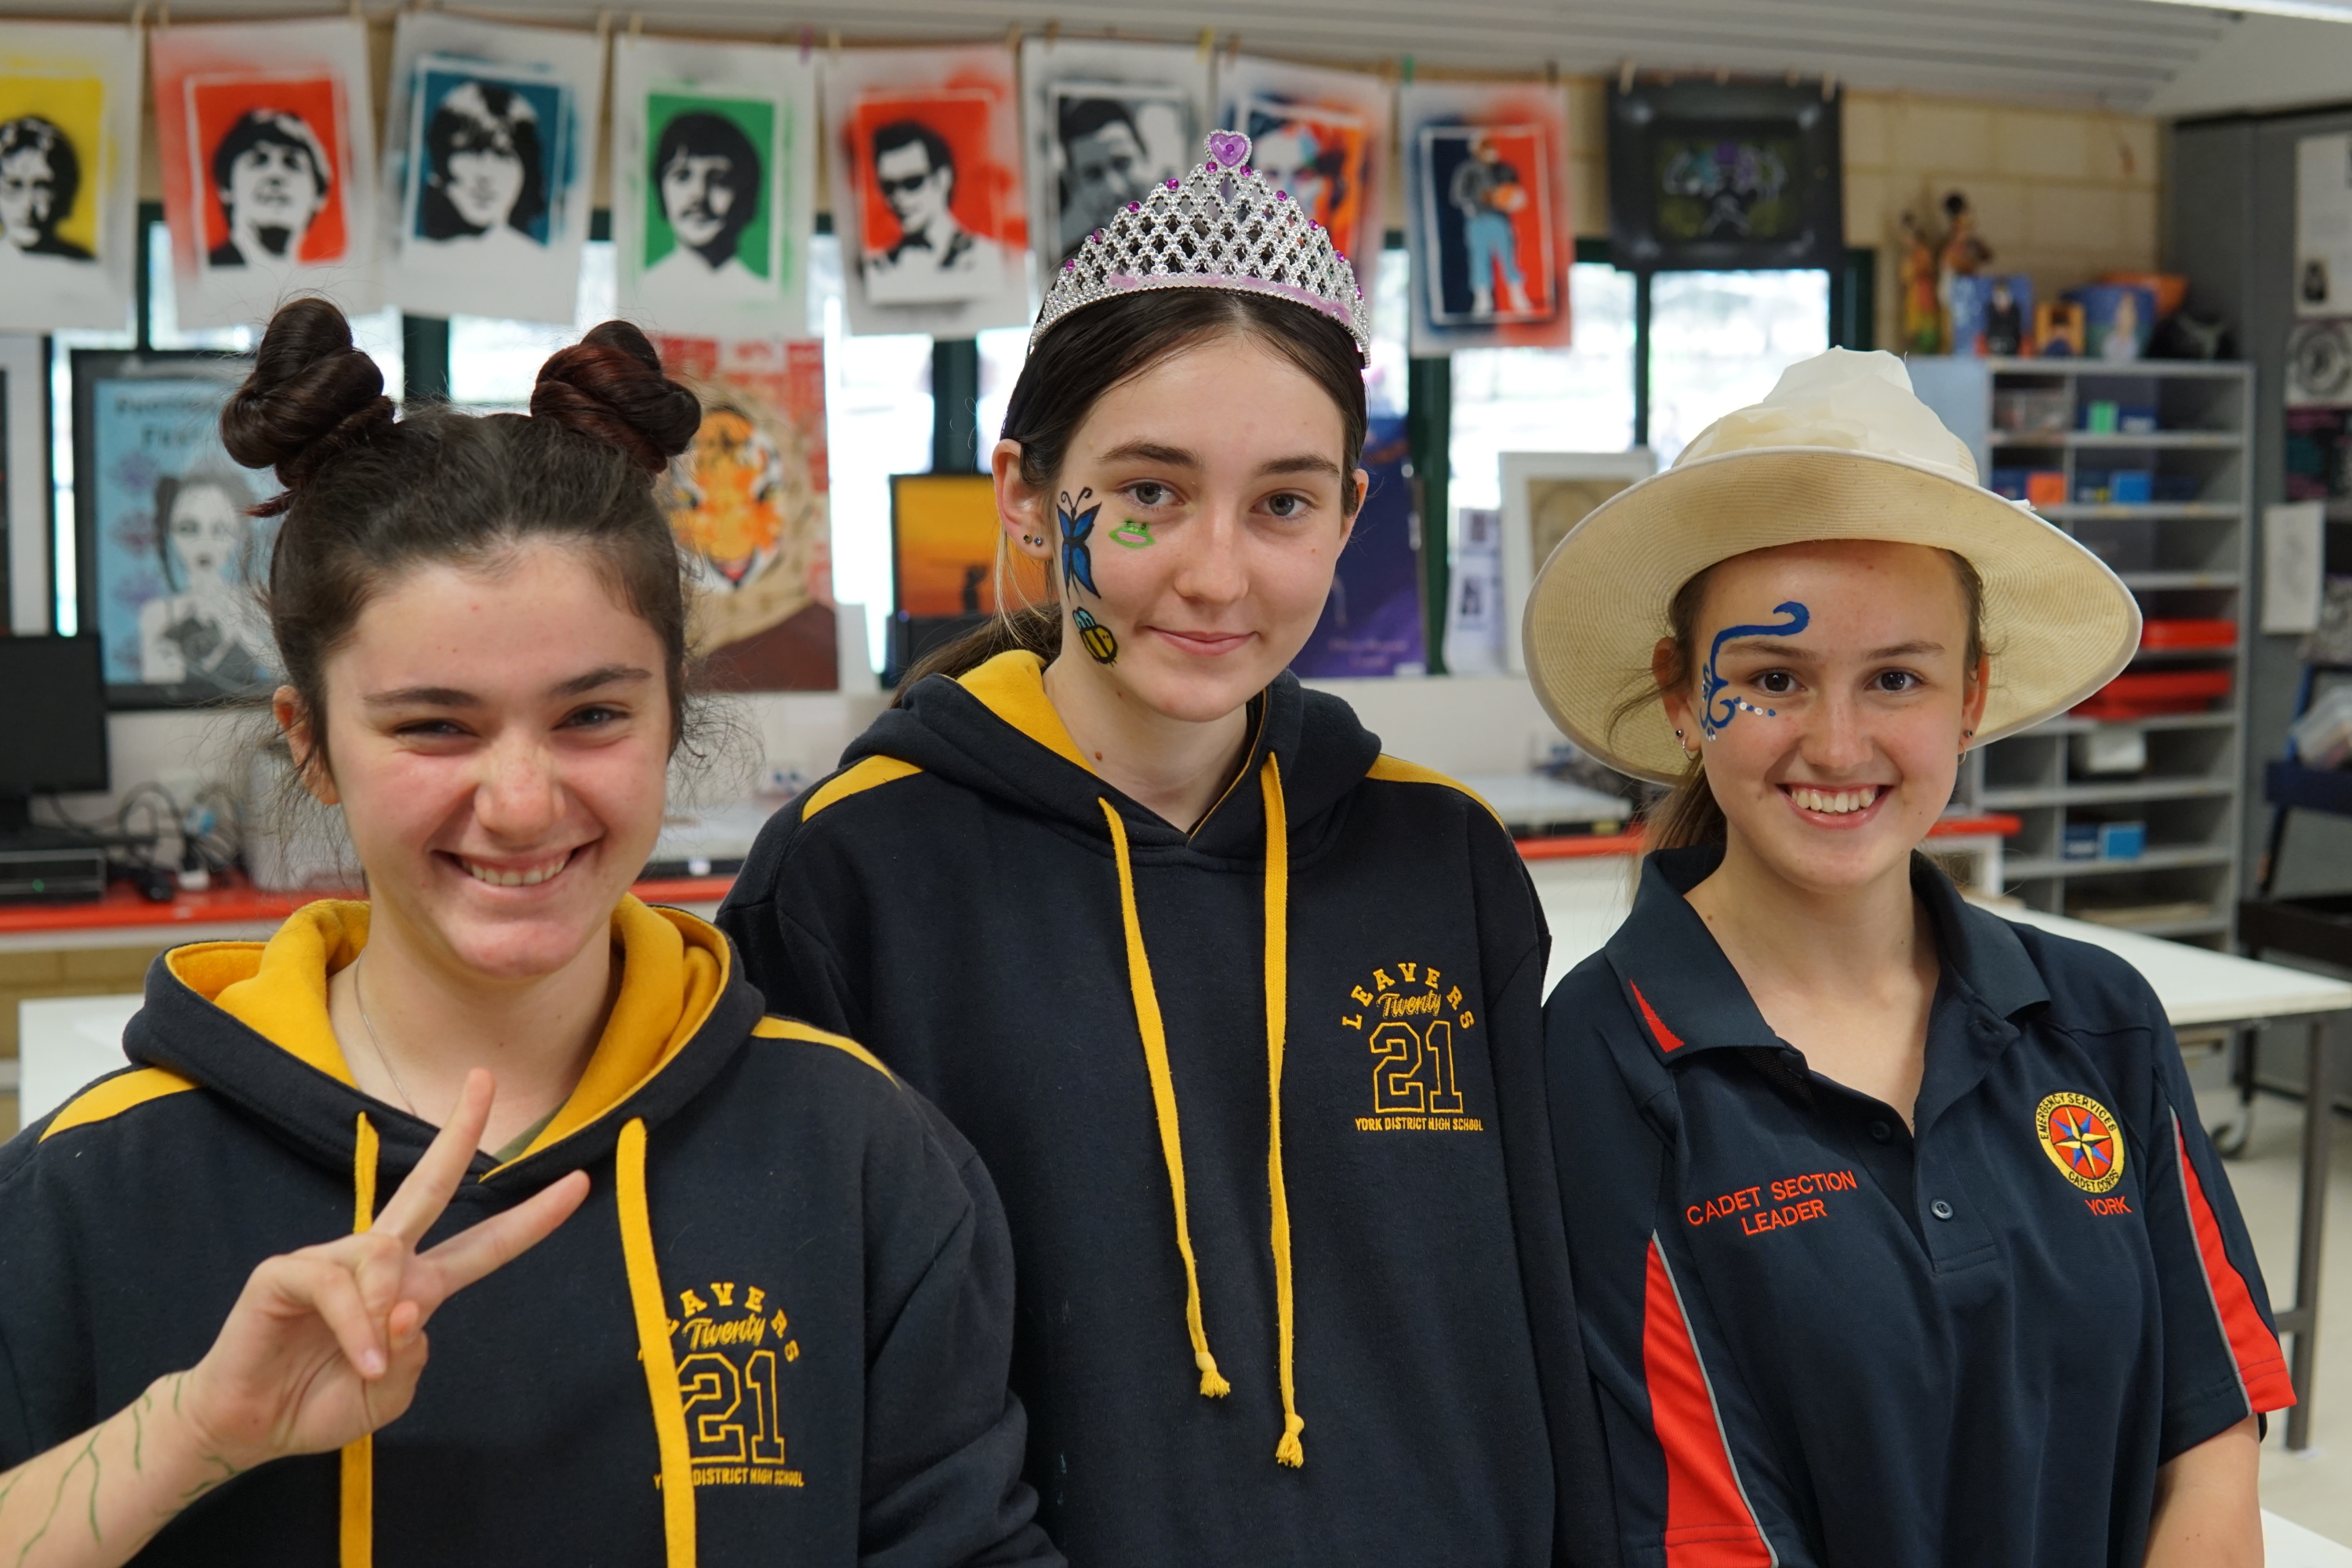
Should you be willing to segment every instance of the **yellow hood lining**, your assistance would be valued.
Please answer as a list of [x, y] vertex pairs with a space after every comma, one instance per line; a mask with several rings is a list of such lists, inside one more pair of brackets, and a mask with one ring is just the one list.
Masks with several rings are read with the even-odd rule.
[[[656, 910], [629, 895], [615, 908], [612, 937], [621, 948], [622, 983], [614, 1007], [583, 1078], [562, 1107], [518, 1159], [527, 1158], [600, 1120], [638, 1091], [672, 1061], [706, 1022], [726, 987], [730, 959], [726, 939], [709, 924], [679, 910]], [[294, 1057], [346, 1086], [354, 1082], [327, 1014], [328, 980], [363, 952], [369, 931], [369, 906], [362, 901], [320, 900], [297, 910], [267, 942], [203, 942], [175, 950], [165, 958], [171, 972], [190, 988]]]
[[1043, 662], [1034, 652], [1015, 649], [996, 656], [960, 678], [959, 683], [999, 719], [1040, 745], [1090, 773], [1094, 771], [1083, 756], [1043, 689]]

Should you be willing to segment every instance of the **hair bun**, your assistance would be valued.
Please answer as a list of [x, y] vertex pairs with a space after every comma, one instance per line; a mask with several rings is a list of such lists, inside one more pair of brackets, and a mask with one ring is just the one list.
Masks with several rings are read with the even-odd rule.
[[692, 392], [664, 375], [658, 354], [638, 327], [614, 320], [593, 328], [581, 342], [558, 352], [542, 365], [530, 402], [531, 416], [552, 419], [570, 430], [616, 447], [650, 474], [658, 475], [690, 445], [702, 419], [699, 400]]
[[283, 511], [296, 491], [334, 457], [360, 444], [394, 417], [394, 404], [384, 395], [382, 372], [370, 356], [355, 348], [349, 322], [336, 306], [324, 299], [306, 298], [291, 301], [274, 313], [255, 357], [254, 368], [222, 412], [221, 432], [227, 453], [246, 468], [272, 468], [288, 492], [255, 510], [259, 516]]

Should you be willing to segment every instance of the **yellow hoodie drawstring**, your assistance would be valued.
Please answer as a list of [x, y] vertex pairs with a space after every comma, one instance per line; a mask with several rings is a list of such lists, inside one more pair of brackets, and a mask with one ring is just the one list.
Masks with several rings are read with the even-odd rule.
[[[373, 1436], [368, 1434], [343, 1447], [340, 1452], [341, 1470], [339, 1538], [341, 1568], [373, 1568]], [[373, 1228], [380, 1139], [365, 1112], [357, 1114], [352, 1176], [354, 1197], [353, 1234], [362, 1234]]]
[[[1270, 1101], [1269, 1163], [1272, 1242], [1276, 1273], [1279, 1373], [1286, 1426], [1275, 1454], [1280, 1464], [1303, 1466], [1302, 1419], [1297, 1413], [1294, 1381], [1294, 1308], [1290, 1230], [1281, 1150], [1280, 1091], [1286, 1025], [1287, 833], [1278, 766], [1271, 752], [1260, 774], [1266, 812], [1265, 980]], [[1190, 1237], [1179, 1116], [1164, 1029], [1140, 928], [1130, 852], [1122, 817], [1108, 800], [1098, 799], [1109, 828], [1118, 870], [1131, 993], [1153, 1096], [1156, 1119], [1171, 1188], [1178, 1245], [1187, 1282], [1186, 1319], [1204, 1396], [1220, 1397], [1231, 1391], [1209, 1349], [1203, 1321], [1196, 1259]]]
[[1209, 1348], [1204, 1326], [1195, 1257], [1189, 1232], [1185, 1179], [1177, 1107], [1161, 1016], [1139, 925], [1129, 849], [1122, 818], [1108, 799], [1098, 799], [1109, 826], [1117, 862], [1131, 994], [1143, 1045], [1162, 1150], [1171, 1186], [1177, 1241], [1184, 1266], [1187, 1286], [1186, 1321], [1201, 1378], [1200, 1394], [1219, 1398], [1230, 1393], [1230, 1384], [1223, 1378]]
[[1294, 1378], [1294, 1301], [1290, 1228], [1282, 1152], [1281, 1091], [1286, 1034], [1286, 965], [1287, 840], [1286, 816], [1277, 762], [1270, 752], [1260, 774], [1265, 817], [1265, 844], [1264, 961], [1270, 1117], [1268, 1153], [1272, 1247], [1276, 1296], [1279, 1384], [1285, 1415], [1285, 1429], [1275, 1454], [1279, 1463], [1295, 1468], [1303, 1466], [1303, 1418], [1297, 1414]]
[[697, 1559], [697, 1521], [689, 1446], [666, 1307], [653, 1243], [646, 1182], [646, 1129], [642, 1118], [633, 1118], [622, 1127], [615, 1155], [616, 1195], [625, 1272], [656, 1431], [660, 1466], [667, 1568], [693, 1568]]

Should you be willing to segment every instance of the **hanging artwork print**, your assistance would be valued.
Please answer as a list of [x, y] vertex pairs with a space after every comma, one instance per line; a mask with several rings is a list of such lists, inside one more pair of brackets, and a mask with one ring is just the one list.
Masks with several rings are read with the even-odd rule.
[[1480, 346], [1568, 346], [1571, 338], [1567, 272], [1575, 250], [1568, 190], [1565, 102], [1559, 89], [1536, 85], [1407, 85], [1399, 90], [1401, 142], [1405, 156], [1414, 277], [1411, 353], [1421, 357]]
[[832, 146], [833, 209], [843, 247], [846, 313], [853, 332], [964, 336], [987, 328], [1024, 325], [1028, 318], [1028, 226], [1019, 168], [1019, 139], [1012, 54], [1002, 47], [846, 50], [828, 64], [824, 104]]
[[1612, 244], [1615, 265], [1626, 270], [1837, 268], [1844, 256], [1840, 95], [1818, 80], [1723, 82], [1694, 79], [1612, 86], [1608, 119]]
[[136, 708], [197, 703], [264, 692], [276, 681], [273, 645], [255, 592], [256, 571], [266, 558], [267, 526], [248, 515], [257, 500], [257, 477], [231, 461], [219, 442], [219, 413], [249, 367], [249, 360], [207, 353], [77, 351], [72, 354], [77, 513], [81, 625], [100, 636], [110, 706]]
[[568, 323], [574, 318], [581, 253], [588, 235], [593, 132], [601, 113], [604, 46], [593, 34], [489, 24], [437, 12], [404, 10], [397, 17], [385, 141], [384, 296], [405, 310], [441, 317], [457, 313]]
[[1350, 260], [1369, 297], [1384, 237], [1381, 206], [1391, 130], [1391, 94], [1385, 83], [1371, 75], [1242, 58], [1218, 72], [1218, 127], [1238, 131], [1253, 139], [1251, 163], [1328, 230], [1338, 249]]
[[1024, 41], [1022, 61], [1028, 138], [1028, 174], [1037, 250], [1056, 268], [1118, 212], [1164, 180], [1180, 179], [1198, 161], [1212, 110], [1209, 60], [1198, 50], [1185, 47], [1118, 42], [1071, 42], [1034, 37]]
[[1409, 472], [1410, 444], [1404, 417], [1390, 416], [1371, 419], [1362, 459], [1370, 481], [1346, 547], [1340, 553], [1328, 598], [1315, 629], [1289, 668], [1302, 679], [1423, 674], [1427, 665], [1420, 529]]
[[720, 690], [832, 690], [837, 684], [835, 616], [831, 573], [824, 352], [822, 342], [753, 341], [656, 336], [652, 340], [667, 369], [698, 393], [705, 412], [692, 446], [664, 483], [661, 496], [676, 538], [691, 564], [696, 588], [689, 632], [711, 685]]
[[47, 332], [61, 328], [121, 329], [130, 318], [138, 241], [135, 218], [140, 64], [138, 34], [123, 26], [0, 21], [0, 331]]
[[734, 337], [805, 336], [807, 246], [813, 228], [814, 68], [794, 48], [629, 37], [614, 41], [614, 217], [619, 309], [652, 329]]
[[176, 25], [152, 32], [150, 47], [166, 217], [173, 237], [178, 316], [183, 327], [210, 327], [262, 321], [289, 291], [324, 292], [350, 312], [373, 310], [376, 300], [371, 264], [376, 212], [376, 172], [365, 23], [356, 18], [261, 24]]

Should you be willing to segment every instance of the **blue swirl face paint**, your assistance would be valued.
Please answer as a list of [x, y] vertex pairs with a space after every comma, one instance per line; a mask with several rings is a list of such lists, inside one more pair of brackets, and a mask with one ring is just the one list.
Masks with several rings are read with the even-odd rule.
[[1062, 539], [1062, 563], [1065, 578], [1097, 598], [1101, 596], [1092, 579], [1090, 548], [1087, 542], [1094, 529], [1101, 502], [1082, 511], [1077, 509], [1093, 494], [1089, 488], [1081, 489], [1075, 499], [1064, 491], [1056, 503], [1057, 521]]
[[1776, 606], [1773, 613], [1786, 618], [1777, 624], [1739, 626], [1726, 628], [1714, 637], [1703, 669], [1699, 724], [1704, 736], [1711, 741], [1742, 710], [1764, 717], [1777, 717], [1777, 710], [1759, 708], [1739, 697], [1722, 695], [1728, 683], [1717, 674], [1717, 660], [1726, 642], [1749, 637], [1772, 635], [1793, 636], [1803, 632], [1810, 624], [1810, 610], [1799, 602], [1785, 602]]

